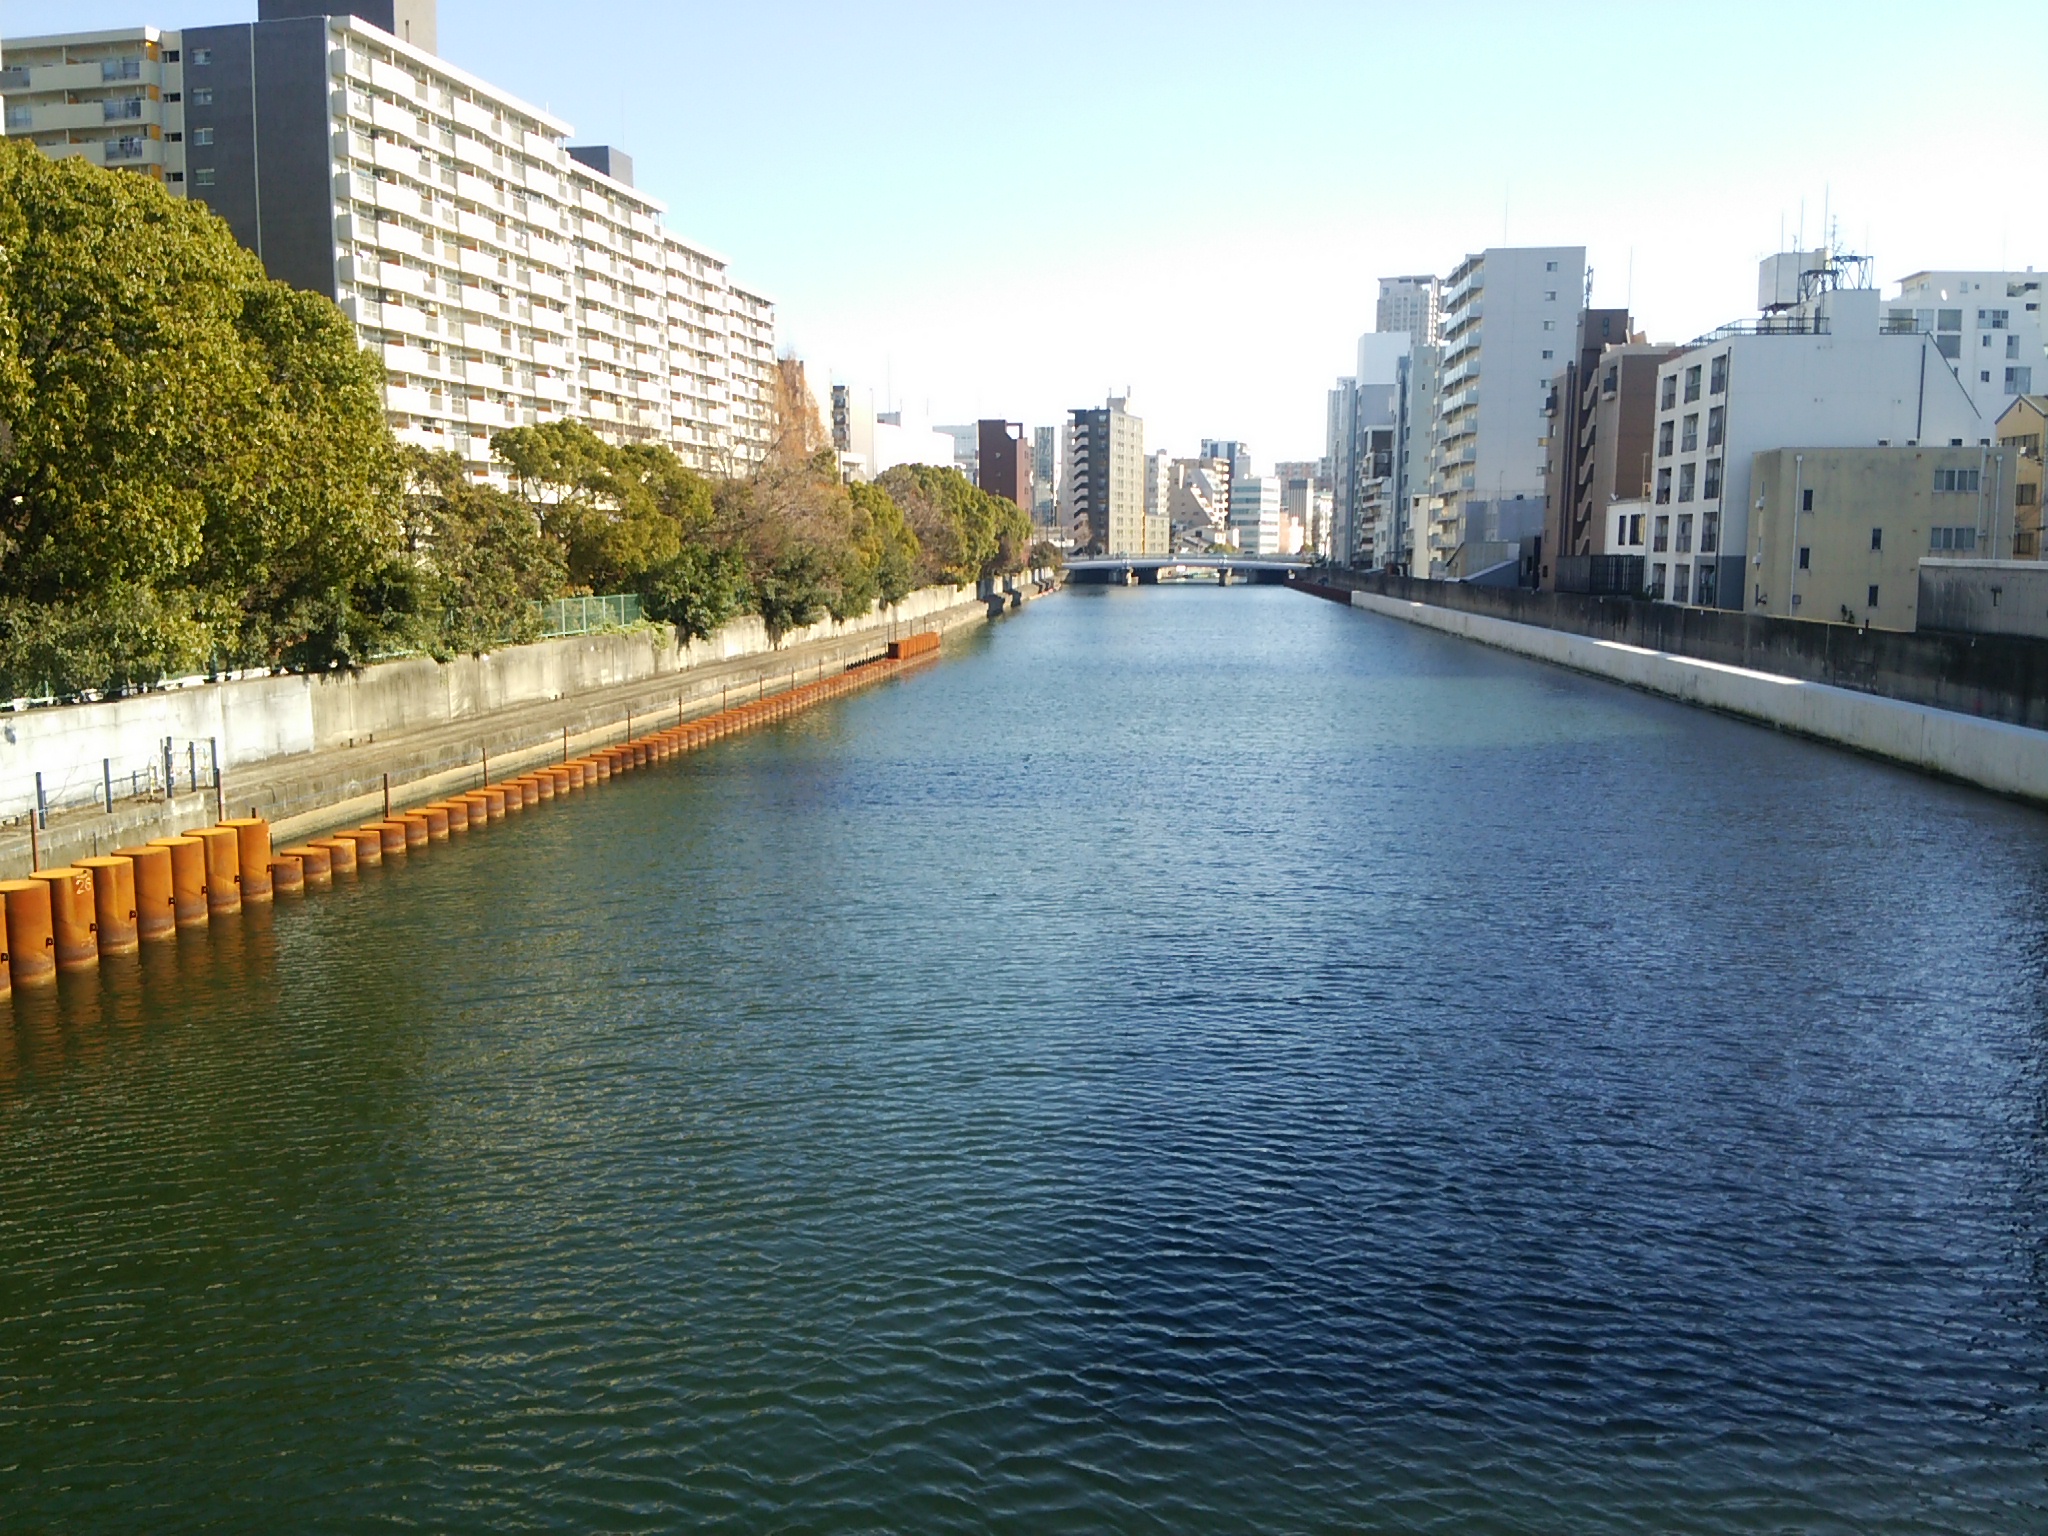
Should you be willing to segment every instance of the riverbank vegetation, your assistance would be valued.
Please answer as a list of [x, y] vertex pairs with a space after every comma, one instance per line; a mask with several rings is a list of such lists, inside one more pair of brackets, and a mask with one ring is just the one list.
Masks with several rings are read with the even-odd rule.
[[637, 592], [647, 615], [693, 638], [752, 612], [777, 636], [825, 617], [848, 618], [931, 582], [969, 583], [1025, 568], [1029, 516], [948, 469], [906, 465], [871, 484], [845, 485], [797, 364], [781, 369], [766, 457], [729, 475], [700, 474], [659, 443], [613, 443], [573, 421], [509, 428], [491, 441], [501, 485], [452, 455], [399, 446], [385, 422], [381, 364], [331, 301], [272, 282], [214, 214], [142, 178], [0, 142], [0, 698], [120, 691], [176, 676], [255, 668], [326, 670], [410, 650], [444, 656], [535, 638], [537, 602], [574, 594]]

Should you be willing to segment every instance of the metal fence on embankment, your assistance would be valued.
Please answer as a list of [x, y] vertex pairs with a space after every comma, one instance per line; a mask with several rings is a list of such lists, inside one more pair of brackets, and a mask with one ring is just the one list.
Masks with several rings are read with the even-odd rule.
[[642, 621], [642, 604], [639, 595], [629, 593], [598, 596], [568, 597], [534, 604], [542, 638], [557, 638], [630, 627]]

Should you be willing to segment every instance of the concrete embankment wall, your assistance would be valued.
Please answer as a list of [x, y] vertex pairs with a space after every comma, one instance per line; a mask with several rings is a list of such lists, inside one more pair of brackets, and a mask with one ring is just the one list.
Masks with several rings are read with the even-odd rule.
[[[620, 737], [627, 709], [649, 723], [708, 712], [748, 692], [769, 692], [877, 655], [894, 635], [978, 623], [1037, 594], [1047, 581], [1026, 575], [980, 587], [934, 587], [910, 594], [901, 603], [843, 623], [828, 620], [772, 641], [758, 617], [743, 618], [702, 640], [680, 645], [664, 627], [566, 638], [439, 662], [411, 657], [348, 673], [267, 677], [160, 691], [115, 701], [0, 714], [0, 878], [27, 872], [31, 862], [29, 827], [38, 772], [53, 814], [39, 841], [45, 866], [212, 821], [215, 791], [190, 786], [188, 744], [195, 743], [202, 777], [216, 742], [229, 814], [255, 809], [291, 838], [380, 809], [383, 775], [390, 773], [397, 798], [409, 804], [471, 785], [483, 750], [507, 773]], [[164, 737], [176, 739], [177, 792], [170, 800], [130, 798], [130, 778], [160, 761]], [[106, 760], [116, 781], [113, 808], [99, 802]]]
[[1815, 682], [1359, 590], [1351, 590], [1351, 606], [1554, 663], [1686, 702], [1714, 709], [2005, 794], [2048, 805], [2048, 732]]
[[2021, 635], [1891, 631], [1626, 598], [1488, 587], [1378, 573], [1317, 573], [1316, 583], [1511, 621], [1681, 656], [2048, 730], [2048, 641]]

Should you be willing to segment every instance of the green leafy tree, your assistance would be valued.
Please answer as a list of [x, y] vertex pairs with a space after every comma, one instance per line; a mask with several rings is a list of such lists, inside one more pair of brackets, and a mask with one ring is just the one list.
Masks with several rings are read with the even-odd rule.
[[674, 559], [645, 574], [640, 588], [644, 611], [649, 618], [672, 624], [684, 640], [703, 638], [750, 608], [753, 598], [744, 560], [738, 551], [694, 542], [683, 547]]
[[377, 370], [334, 305], [274, 283], [205, 206], [172, 198], [153, 181], [71, 160], [49, 162], [30, 144], [0, 143], [0, 610], [0, 690], [28, 692], [118, 687], [201, 666], [317, 659], [353, 584], [380, 569], [395, 538], [395, 470]]
[[923, 552], [924, 579], [966, 585], [1021, 569], [1030, 538], [1030, 518], [1012, 502], [976, 488], [957, 469], [908, 464], [890, 469], [876, 483], [899, 504]]
[[407, 450], [406, 466], [411, 483], [404, 526], [405, 553], [417, 571], [420, 646], [441, 655], [482, 652], [500, 644], [537, 638], [540, 630], [533, 604], [561, 593], [566, 577], [559, 547], [540, 530], [528, 505], [518, 497], [476, 481], [456, 455]]

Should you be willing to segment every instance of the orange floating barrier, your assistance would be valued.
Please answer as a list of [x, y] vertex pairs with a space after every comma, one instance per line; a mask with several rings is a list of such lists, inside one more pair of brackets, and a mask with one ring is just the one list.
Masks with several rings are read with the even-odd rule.
[[59, 971], [91, 970], [98, 964], [96, 899], [93, 874], [88, 870], [69, 866], [39, 871], [30, 877], [44, 882], [50, 890], [55, 956]]
[[555, 797], [565, 796], [578, 786], [568, 767], [556, 767], [547, 771], [546, 777], [552, 782]]
[[305, 884], [308, 888], [325, 888], [332, 885], [333, 853], [328, 847], [320, 844], [309, 843], [280, 850], [279, 858], [295, 858], [299, 861]]
[[303, 894], [307, 883], [303, 861], [299, 857], [286, 853], [280, 853], [272, 859], [269, 872], [274, 891], [280, 894]]
[[[418, 812], [401, 812], [391, 818], [387, 825], [395, 825], [403, 829], [407, 851], [426, 847], [433, 840], [432, 824], [428, 817]], [[443, 835], [446, 836], [444, 818]]]
[[138, 935], [143, 942], [175, 938], [176, 920], [171, 851], [161, 846], [145, 845], [114, 850], [114, 856], [131, 861]]
[[914, 634], [903, 639], [889, 642], [886, 654], [890, 660], [905, 660], [935, 652], [940, 648], [940, 635], [933, 630]]
[[5, 1000], [11, 997], [12, 985], [12, 965], [9, 953], [4, 899], [0, 899], [0, 1000]]
[[594, 778], [587, 778], [582, 764], [572, 762], [564, 765], [561, 771], [567, 774], [568, 786], [571, 791], [581, 790], [588, 784], [594, 782]]
[[630, 750], [632, 758], [632, 766], [637, 769], [647, 766], [650, 761], [649, 750], [645, 744], [636, 744]]
[[194, 830], [190, 835], [201, 842], [205, 852], [207, 901], [210, 915], [222, 915], [239, 912], [242, 906], [239, 857], [239, 837], [236, 827], [217, 825]]
[[311, 849], [325, 852], [329, 858], [331, 875], [354, 874], [359, 864], [360, 846], [357, 840], [343, 835], [337, 834], [326, 838], [316, 839], [305, 846]]
[[78, 867], [89, 871], [93, 881], [97, 946], [100, 953], [113, 955], [134, 953], [140, 949], [139, 912], [136, 891], [136, 866], [128, 856], [117, 854], [78, 860]]
[[237, 837], [237, 860], [242, 901], [249, 903], [260, 903], [271, 899], [272, 889], [269, 869], [272, 857], [271, 835], [268, 822], [260, 818], [237, 818], [222, 821], [220, 825], [234, 829]]
[[502, 787], [492, 786], [473, 793], [474, 797], [484, 804], [488, 818], [492, 820], [502, 819], [510, 809], [508, 796]]
[[469, 831], [471, 819], [471, 806], [466, 796], [455, 796], [435, 803], [437, 807], [446, 813], [448, 820], [448, 827], [451, 834]]
[[0, 903], [5, 906], [10, 977], [14, 987], [32, 987], [53, 984], [56, 978], [55, 942], [49, 885], [39, 879], [0, 881]]
[[[552, 771], [542, 770], [524, 778], [521, 782], [530, 786], [532, 790], [537, 792], [540, 800], [544, 801], [552, 799], [557, 792], [557, 781]], [[528, 803], [532, 803], [531, 794]]]
[[462, 808], [469, 828], [481, 827], [492, 818], [489, 795], [482, 791], [469, 791], [455, 798]]
[[407, 855], [408, 849], [407, 827], [401, 822], [394, 820], [371, 824], [369, 829], [379, 834], [381, 852], [387, 857]]
[[451, 833], [451, 819], [446, 809], [435, 804], [407, 814], [401, 818], [410, 824], [416, 817], [426, 822], [429, 841], [447, 841]]
[[151, 839], [151, 846], [163, 847], [170, 856], [175, 926], [179, 928], [205, 927], [209, 920], [209, 905], [207, 900], [206, 859], [205, 845], [199, 838], [186, 836]]
[[360, 828], [344, 831], [336, 836], [354, 843], [357, 854], [357, 867], [375, 866], [382, 862], [384, 838], [382, 828], [374, 823]]
[[598, 752], [583, 766], [587, 783], [601, 782], [616, 776], [618, 771], [616, 754], [610, 749], [603, 749]]

